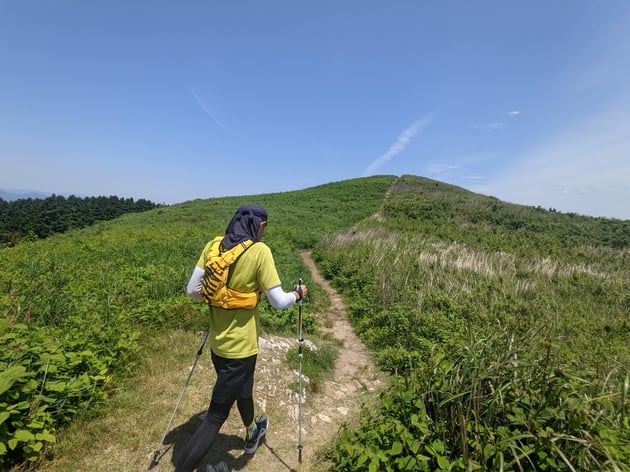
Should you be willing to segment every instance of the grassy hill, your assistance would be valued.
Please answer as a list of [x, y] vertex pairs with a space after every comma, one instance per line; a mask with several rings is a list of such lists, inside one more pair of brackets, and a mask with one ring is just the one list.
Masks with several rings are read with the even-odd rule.
[[[243, 203], [255, 202], [265, 206], [270, 214], [265, 240], [271, 245], [286, 290], [307, 273], [298, 254], [300, 249], [312, 247], [324, 234], [337, 232], [367, 217], [377, 210], [394, 178], [390, 176], [333, 183], [301, 191], [194, 201], [143, 213], [131, 214], [87, 228], [0, 250], [0, 347], [0, 468], [26, 460], [33, 461], [55, 440], [55, 431], [78, 416], [93, 413], [102, 406], [111, 392], [115, 392], [120, 380], [133, 374], [136, 362], [154, 332], [175, 327], [194, 328], [204, 326], [205, 309], [184, 297], [183, 290], [205, 243], [217, 234], [222, 234], [236, 208]], [[288, 316], [272, 308], [264, 301], [268, 329], [282, 331], [289, 322]], [[306, 317], [304, 330], [313, 329], [313, 317]], [[312, 299], [327, 303], [314, 290]]]
[[396, 374], [379, 410], [367, 410], [358, 429], [346, 431], [331, 456], [337, 462], [337, 470], [355, 470], [358, 463], [379, 470], [627, 470], [629, 462], [628, 373], [630, 365], [630, 222], [567, 215], [505, 203], [438, 182], [408, 176], [396, 181], [377, 218], [365, 220], [348, 231], [323, 238], [316, 251], [324, 272], [348, 298], [351, 318], [358, 333], [377, 353], [382, 366]]
[[[270, 218], [265, 240], [272, 248], [286, 289], [307, 273], [297, 253], [312, 248], [322, 269], [344, 295], [356, 330], [375, 352], [383, 368], [392, 372], [392, 387], [358, 427], [342, 432], [338, 446], [328, 453], [337, 470], [495, 470], [549, 470], [622, 469], [630, 457], [628, 378], [630, 362], [630, 222], [565, 214], [510, 204], [420, 177], [381, 176], [333, 183], [300, 191], [194, 201], [131, 215], [81, 230], [1, 250], [0, 335], [0, 467], [38, 458], [54, 440], [56, 430], [80, 415], [97, 412], [121, 378], [133, 376], [135, 362], [152, 334], [173, 327], [202, 327], [204, 310], [184, 297], [182, 291], [204, 243], [223, 231], [233, 212], [242, 203], [254, 202], [267, 207]], [[289, 320], [264, 302], [266, 329], [277, 332], [287, 329]], [[309, 313], [326, 306], [326, 298], [313, 287]], [[305, 330], [317, 330], [313, 319], [305, 319]]]

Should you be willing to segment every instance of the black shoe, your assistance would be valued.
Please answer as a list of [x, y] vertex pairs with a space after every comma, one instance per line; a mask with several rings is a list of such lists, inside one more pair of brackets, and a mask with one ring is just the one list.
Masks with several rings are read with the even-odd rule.
[[215, 465], [210, 464], [206, 466], [205, 472], [230, 472], [230, 471], [229, 467], [224, 463], [226, 462], [221, 461], [221, 462]]
[[258, 417], [255, 422], [257, 427], [256, 432], [251, 438], [246, 438], [244, 448], [244, 452], [248, 454], [252, 454], [256, 452], [260, 442], [266, 434], [268, 427], [268, 421], [267, 416], [263, 415]]

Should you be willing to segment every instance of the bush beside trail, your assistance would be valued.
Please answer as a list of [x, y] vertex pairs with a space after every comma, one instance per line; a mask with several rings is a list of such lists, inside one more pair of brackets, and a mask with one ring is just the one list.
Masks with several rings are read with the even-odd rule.
[[48, 446], [56, 442], [55, 431], [61, 426], [65, 425], [79, 415], [94, 414], [98, 408], [108, 397], [112, 389], [113, 374], [126, 367], [128, 360], [138, 352], [136, 333], [98, 324], [89, 326], [72, 326], [68, 323], [62, 328], [51, 326], [34, 326], [25, 319], [17, 320], [15, 312], [6, 314], [0, 321], [0, 418], [0, 465], [16, 464], [26, 461], [37, 461]]

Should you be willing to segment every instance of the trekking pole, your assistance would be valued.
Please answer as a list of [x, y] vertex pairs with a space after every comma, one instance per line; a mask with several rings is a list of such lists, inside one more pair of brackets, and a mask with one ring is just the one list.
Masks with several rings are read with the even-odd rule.
[[170, 431], [171, 425], [178, 409], [198, 361], [200, 357], [203, 353], [203, 349], [210, 333], [210, 328], [208, 328], [205, 333], [194, 362], [184, 386], [184, 387], [180, 394], [174, 410], [171, 416], [159, 446], [155, 452], [151, 463], [149, 466], [148, 470], [150, 470], [158, 464], [162, 448], [167, 435]]
[[299, 377], [298, 406], [299, 411], [298, 418], [298, 462], [302, 464], [302, 430], [301, 425], [302, 407], [302, 369], [303, 347], [302, 316], [302, 300], [303, 296], [301, 287], [304, 283], [300, 277], [298, 287], [298, 292], [300, 296], [300, 300], [298, 302], [299, 309], [298, 310], [298, 347], [299, 369], [298, 375]]

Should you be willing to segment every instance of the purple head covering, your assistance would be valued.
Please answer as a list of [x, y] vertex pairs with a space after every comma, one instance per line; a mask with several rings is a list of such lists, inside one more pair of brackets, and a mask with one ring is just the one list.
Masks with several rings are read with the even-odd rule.
[[268, 218], [266, 210], [262, 207], [258, 205], [251, 204], [239, 207], [227, 227], [222, 245], [226, 249], [230, 249], [240, 243], [249, 239], [256, 242], [260, 223]]

